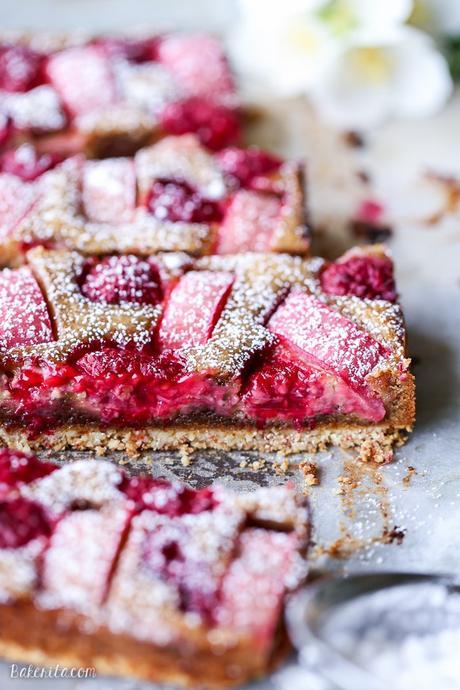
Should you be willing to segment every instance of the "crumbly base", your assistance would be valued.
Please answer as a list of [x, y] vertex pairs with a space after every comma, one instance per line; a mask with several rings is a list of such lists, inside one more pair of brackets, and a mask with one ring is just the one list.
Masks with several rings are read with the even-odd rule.
[[187, 646], [187, 640], [178, 641], [177, 646], [160, 647], [124, 634], [115, 634], [103, 627], [84, 632], [77, 617], [66, 611], [38, 609], [29, 601], [0, 605], [0, 619], [2, 634], [0, 640], [0, 656], [15, 662], [30, 663], [45, 667], [57, 664], [71, 668], [93, 669], [97, 674], [128, 677], [185, 688], [211, 688], [216, 690], [230, 687], [263, 677], [277, 666], [289, 652], [290, 646], [284, 626], [280, 624], [275, 636], [274, 644], [268, 655], [251, 648], [244, 641], [215, 654], [206, 638], [195, 646]]
[[59, 428], [51, 434], [42, 434], [30, 439], [26, 430], [19, 428], [12, 430], [0, 426], [0, 439], [7, 446], [19, 449], [36, 451], [44, 449], [59, 451], [70, 449], [95, 451], [99, 456], [111, 451], [123, 451], [132, 456], [139, 455], [142, 451], [215, 449], [225, 451], [243, 450], [248, 451], [294, 453], [303, 452], [314, 453], [325, 449], [330, 446], [357, 450], [362, 461], [388, 462], [392, 459], [393, 447], [403, 444], [411, 427], [394, 427], [388, 424], [364, 425], [345, 423], [328, 423], [306, 430], [278, 427], [259, 429], [253, 426], [233, 426], [205, 424], [171, 425], [166, 428], [148, 427], [141, 429], [115, 428], [96, 428], [89, 425], [72, 425]]

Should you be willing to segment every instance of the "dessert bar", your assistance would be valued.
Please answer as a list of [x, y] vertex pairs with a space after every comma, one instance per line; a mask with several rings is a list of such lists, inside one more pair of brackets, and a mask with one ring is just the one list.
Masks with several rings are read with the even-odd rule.
[[130, 478], [114, 465], [104, 461], [78, 461], [62, 467], [14, 451], [2, 450], [0, 454], [0, 654], [11, 660], [47, 665], [58, 663], [69, 667], [94, 668], [100, 673], [131, 676], [188, 687], [226, 688], [267, 673], [290, 649], [283, 624], [284, 598], [305, 578], [308, 535], [308, 513], [304, 502], [288, 487], [275, 487], [239, 495], [219, 486], [194, 490], [180, 484], [144, 476]]
[[121, 449], [133, 454], [142, 449], [181, 448], [255, 449], [265, 451], [316, 451], [331, 443], [347, 448], [358, 447], [363, 455], [380, 461], [389, 460], [392, 445], [401, 441], [414, 422], [414, 384], [406, 355], [404, 321], [395, 293], [392, 261], [381, 246], [352, 250], [331, 264], [320, 258], [305, 259], [284, 254], [247, 254], [191, 258], [184, 254], [165, 253], [149, 257], [125, 256], [85, 257], [77, 253], [38, 247], [28, 251], [22, 268], [0, 272], [0, 296], [1, 436], [7, 445], [23, 448], [64, 448]]
[[183, 251], [193, 255], [237, 253], [247, 251], [272, 251], [306, 254], [309, 246], [309, 234], [304, 222], [303, 179], [301, 166], [295, 161], [286, 161], [254, 147], [243, 149], [232, 145], [216, 153], [205, 149], [194, 133], [180, 136], [169, 136], [137, 152], [133, 158], [114, 158], [90, 161], [81, 155], [71, 157], [48, 170], [43, 170], [33, 148], [27, 143], [3, 156], [9, 156], [7, 170], [0, 173], [0, 262], [4, 265], [19, 265], [24, 259], [24, 252], [32, 246], [42, 245], [48, 248], [76, 250], [86, 254], [130, 253], [147, 255], [163, 251]]
[[126, 155], [166, 134], [196, 133], [204, 145], [215, 150], [237, 143], [240, 135], [240, 116], [233, 78], [219, 41], [209, 34], [168, 34], [152, 36], [113, 36], [87, 37], [78, 34], [70, 35], [4, 34], [0, 37], [0, 147], [7, 151], [28, 140], [41, 155], [68, 155], [81, 151], [92, 157]]

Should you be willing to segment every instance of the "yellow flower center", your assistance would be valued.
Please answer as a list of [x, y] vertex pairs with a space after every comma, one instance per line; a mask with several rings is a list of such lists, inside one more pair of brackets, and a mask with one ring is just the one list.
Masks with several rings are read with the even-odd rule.
[[315, 52], [318, 47], [318, 37], [308, 25], [303, 23], [299, 23], [292, 26], [288, 33], [288, 40], [294, 48], [303, 53], [307, 53], [309, 55]]
[[353, 49], [350, 54], [348, 59], [352, 68], [361, 78], [374, 83], [381, 83], [386, 81], [391, 72], [392, 64], [390, 57], [382, 48], [374, 47], [363, 47]]

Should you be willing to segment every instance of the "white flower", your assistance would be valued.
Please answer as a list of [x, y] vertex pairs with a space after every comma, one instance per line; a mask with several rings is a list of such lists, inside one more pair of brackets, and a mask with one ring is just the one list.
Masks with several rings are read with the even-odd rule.
[[343, 37], [352, 34], [357, 31], [371, 31], [375, 34], [380, 33], [385, 34], [388, 30], [393, 29], [408, 19], [412, 9], [413, 0], [324, 0], [321, 4], [318, 14], [330, 28]]
[[230, 46], [235, 64], [243, 71], [259, 79], [279, 94], [288, 95], [307, 92], [320, 75], [331, 54], [337, 47], [330, 39], [329, 30], [317, 16], [315, 12], [322, 2], [303, 0], [287, 0], [282, 3], [259, 0], [244, 0], [241, 4], [244, 10], [241, 22], [231, 40]]
[[421, 32], [407, 27], [402, 27], [391, 32], [383, 39], [379, 32], [376, 38], [370, 32], [355, 36], [354, 42], [345, 45], [335, 59], [330, 62], [315, 86], [312, 96], [320, 111], [330, 120], [338, 126], [364, 128], [373, 127], [389, 116], [402, 116], [413, 117], [431, 115], [445, 102], [452, 90], [452, 84], [447, 65], [444, 59], [427, 36]]
[[414, 0], [412, 13], [410, 19], [411, 23], [436, 36], [443, 35], [456, 35], [460, 33], [460, 0]]
[[243, 71], [261, 80], [278, 93], [288, 95], [308, 92], [321, 76], [323, 70], [329, 62], [340, 50], [343, 41], [348, 40], [357, 32], [365, 30], [384, 35], [409, 17], [413, 0], [239, 0], [241, 22], [231, 42], [231, 47], [235, 64]]

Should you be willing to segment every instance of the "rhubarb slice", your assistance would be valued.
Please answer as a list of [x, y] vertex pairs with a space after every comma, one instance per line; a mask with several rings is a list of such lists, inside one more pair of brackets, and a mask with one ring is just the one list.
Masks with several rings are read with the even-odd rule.
[[73, 116], [78, 116], [108, 106], [116, 100], [115, 86], [108, 59], [97, 46], [84, 46], [71, 48], [52, 55], [47, 61], [46, 72], [49, 79], [60, 95], [64, 103]]
[[38, 193], [35, 185], [24, 182], [14, 175], [3, 173], [0, 176], [0, 239], [7, 239], [16, 227], [32, 208], [38, 197]]
[[133, 161], [128, 159], [117, 158], [101, 161], [87, 161], [83, 168], [82, 197], [85, 214], [90, 221], [117, 224], [131, 221], [136, 207], [136, 179]]
[[46, 303], [37, 282], [29, 269], [24, 267], [15, 271], [5, 269], [0, 275], [0, 351], [19, 345], [32, 345], [53, 341], [53, 331]]
[[249, 417], [264, 421], [275, 419], [283, 419], [297, 424], [320, 416], [339, 414], [351, 414], [363, 419], [378, 421], [383, 417], [385, 411], [380, 401], [364, 397], [353, 390], [341, 379], [316, 367], [310, 366], [298, 358], [284, 346], [279, 345], [263, 363], [261, 367], [250, 377], [243, 399], [243, 406]]
[[227, 210], [225, 217], [219, 229], [216, 252], [220, 254], [230, 254], [248, 251], [265, 251], [269, 249], [271, 240], [279, 219], [281, 207], [280, 200], [274, 196], [246, 190], [240, 190], [235, 195]]
[[366, 386], [366, 378], [377, 365], [384, 362], [387, 352], [385, 348], [368, 333], [346, 318], [317, 299], [299, 290], [291, 293], [269, 321], [268, 328], [274, 333], [306, 363], [328, 371], [340, 377], [352, 387], [358, 388]]
[[42, 576], [43, 585], [47, 591], [47, 603], [59, 606], [73, 606], [80, 610], [92, 605], [98, 606], [102, 604], [108, 589], [112, 570], [120, 547], [121, 539], [128, 525], [130, 513], [126, 508], [111, 506], [99, 510], [91, 509], [75, 510], [61, 519], [55, 528], [51, 540], [50, 546], [45, 555]]
[[[287, 579], [295, 566], [296, 560], [300, 560], [298, 555], [299, 539], [295, 533], [283, 533], [253, 528], [245, 531], [240, 538], [238, 556], [232, 563], [223, 581], [219, 606], [216, 615], [217, 622], [225, 627], [236, 629], [252, 639], [256, 639], [258, 647], [267, 651], [278, 623]], [[253, 612], [248, 617], [248, 611]]]
[[213, 37], [205, 34], [193, 34], [189, 35], [172, 35], [165, 37], [158, 45], [158, 60], [171, 71], [174, 79], [185, 92], [198, 96], [210, 97], [215, 99], [233, 95], [234, 89], [232, 78], [219, 41]]
[[225, 303], [233, 282], [233, 276], [227, 272], [191, 271], [181, 278], [178, 284], [172, 292], [166, 306], [159, 333], [159, 339], [163, 348], [169, 348], [173, 349], [186, 346], [204, 344], [209, 338]]

